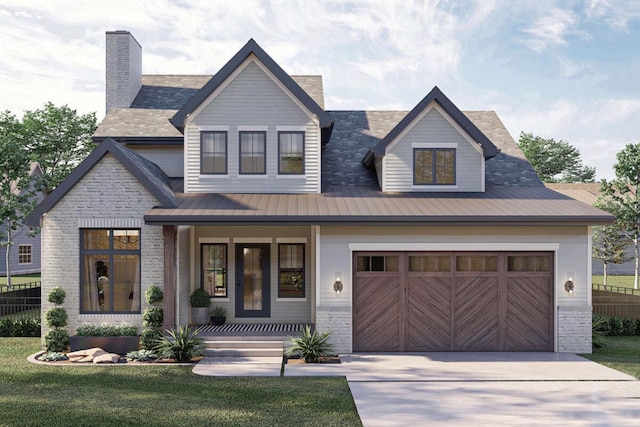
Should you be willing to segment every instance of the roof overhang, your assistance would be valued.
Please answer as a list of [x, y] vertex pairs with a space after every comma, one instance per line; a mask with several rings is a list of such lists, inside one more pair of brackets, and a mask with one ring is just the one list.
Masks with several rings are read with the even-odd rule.
[[141, 136], [112, 136], [108, 137], [104, 136], [93, 136], [92, 139], [95, 143], [100, 143], [107, 139], [107, 138], [112, 139], [119, 143], [127, 145], [184, 145], [184, 137], [159, 137], [147, 136], [149, 137]]

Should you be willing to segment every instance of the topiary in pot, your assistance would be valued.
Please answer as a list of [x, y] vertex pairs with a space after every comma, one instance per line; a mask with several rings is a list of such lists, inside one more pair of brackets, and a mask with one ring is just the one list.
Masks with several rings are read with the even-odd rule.
[[211, 312], [211, 322], [215, 325], [221, 325], [225, 323], [226, 319], [226, 311], [223, 307], [219, 306], [215, 306]]
[[209, 314], [210, 296], [205, 290], [201, 288], [197, 288], [190, 296], [190, 304], [192, 308], [191, 312], [191, 316], [192, 324], [197, 325], [207, 324], [209, 321]]
[[297, 338], [289, 337], [292, 343], [292, 346], [288, 348], [284, 355], [288, 356], [299, 355], [307, 363], [317, 363], [319, 357], [326, 356], [330, 354], [333, 350], [333, 346], [328, 342], [331, 332], [321, 332], [315, 331], [311, 332], [311, 328], [308, 324]]

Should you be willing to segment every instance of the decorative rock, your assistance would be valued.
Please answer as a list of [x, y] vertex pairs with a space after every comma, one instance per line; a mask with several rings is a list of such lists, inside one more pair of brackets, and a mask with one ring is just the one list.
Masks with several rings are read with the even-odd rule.
[[93, 358], [93, 362], [94, 364], [103, 363], [116, 363], [119, 361], [120, 357], [119, 355], [111, 353], [107, 353], [95, 357]]

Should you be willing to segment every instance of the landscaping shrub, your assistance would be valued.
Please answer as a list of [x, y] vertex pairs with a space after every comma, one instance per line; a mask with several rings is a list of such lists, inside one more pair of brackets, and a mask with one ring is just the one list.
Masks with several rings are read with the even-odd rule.
[[60, 287], [54, 287], [48, 292], [47, 297], [47, 301], [53, 304], [60, 305], [62, 305], [66, 297], [66, 292]]
[[200, 331], [190, 329], [186, 326], [180, 326], [176, 329], [169, 330], [169, 337], [162, 336], [154, 349], [160, 358], [165, 358], [174, 359], [179, 362], [187, 362], [194, 358], [203, 354], [204, 344], [204, 339], [197, 336]]
[[41, 334], [41, 319], [17, 319], [15, 320], [6, 318], [0, 320], [0, 337], [39, 337]]
[[161, 289], [157, 286], [151, 286], [145, 290], [145, 299], [147, 303], [152, 305], [156, 303], [161, 302], [163, 299], [163, 293]]
[[321, 332], [315, 331], [311, 332], [311, 328], [307, 324], [297, 339], [290, 337], [293, 345], [284, 353], [288, 356], [298, 355], [304, 359], [308, 363], [317, 363], [319, 357], [329, 355], [333, 350], [333, 346], [328, 342], [331, 332]]
[[163, 309], [160, 307], [149, 307], [144, 310], [143, 316], [144, 326], [155, 327], [161, 327], [163, 324], [164, 317], [163, 313]]
[[205, 290], [201, 288], [197, 288], [190, 296], [190, 303], [191, 307], [209, 307], [211, 302], [210, 296]]
[[39, 357], [39, 360], [44, 361], [61, 361], [68, 360], [68, 356], [66, 354], [57, 352], [47, 352]]
[[68, 332], [64, 329], [52, 329], [45, 335], [44, 340], [45, 346], [48, 352], [60, 352], [65, 351], [68, 349], [70, 342]]
[[46, 322], [49, 327], [56, 328], [63, 327], [67, 325], [68, 317], [67, 313], [65, 309], [61, 307], [56, 307], [48, 310], [45, 315]]
[[611, 317], [609, 320], [609, 335], [614, 336], [618, 336], [622, 334], [622, 321], [620, 318], [616, 317]]
[[640, 319], [636, 319], [635, 321], [636, 325], [635, 334], [638, 336], [640, 336]]
[[76, 336], [94, 336], [98, 337], [115, 336], [135, 336], [139, 333], [137, 327], [132, 325], [100, 325], [100, 326], [89, 324], [79, 326], [76, 330]]
[[144, 350], [133, 351], [126, 354], [125, 356], [128, 361], [153, 361], [158, 359], [158, 355], [154, 352], [150, 350], [142, 349]]
[[13, 333], [13, 321], [10, 319], [6, 318], [4, 319], [0, 319], [0, 337], [11, 337]]
[[[68, 332], [63, 327], [67, 325], [68, 316], [64, 307], [53, 307], [46, 312], [45, 319], [48, 327], [52, 328], [44, 337], [44, 344], [48, 352], [59, 352], [66, 351], [70, 344]], [[54, 287], [47, 293], [47, 300], [56, 305], [62, 305], [66, 297], [66, 293], [61, 287]]]
[[147, 328], [142, 331], [140, 338], [140, 348], [146, 350], [152, 350], [158, 345], [158, 340], [162, 337], [162, 333], [157, 329], [151, 328]]
[[608, 322], [606, 318], [601, 317], [597, 316], [593, 316], [592, 321], [592, 346], [595, 348], [600, 348], [604, 346], [605, 340], [605, 336], [608, 332]]
[[636, 324], [635, 320], [631, 318], [625, 318], [623, 319], [622, 320], [622, 335], [629, 336], [631, 336], [635, 334]]

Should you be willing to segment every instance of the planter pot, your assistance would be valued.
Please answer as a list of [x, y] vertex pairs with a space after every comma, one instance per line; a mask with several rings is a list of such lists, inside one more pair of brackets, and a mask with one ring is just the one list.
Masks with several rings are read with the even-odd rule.
[[191, 319], [193, 325], [203, 325], [209, 323], [209, 307], [191, 307]]
[[224, 324], [226, 320], [226, 316], [217, 317], [213, 316], [211, 318], [211, 322], [215, 325], [220, 325]]
[[108, 352], [123, 355], [131, 351], [139, 350], [139, 336], [116, 336], [108, 337], [86, 336], [70, 336], [70, 345], [71, 351], [75, 351], [97, 347], [101, 348]]

